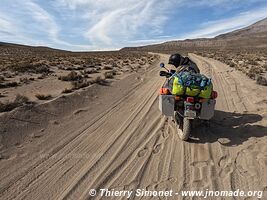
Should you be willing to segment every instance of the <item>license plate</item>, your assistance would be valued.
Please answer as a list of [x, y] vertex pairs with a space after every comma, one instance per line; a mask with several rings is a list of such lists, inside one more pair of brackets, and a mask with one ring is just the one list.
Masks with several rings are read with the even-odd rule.
[[184, 116], [187, 117], [192, 118], [196, 118], [196, 111], [189, 110], [185, 110]]

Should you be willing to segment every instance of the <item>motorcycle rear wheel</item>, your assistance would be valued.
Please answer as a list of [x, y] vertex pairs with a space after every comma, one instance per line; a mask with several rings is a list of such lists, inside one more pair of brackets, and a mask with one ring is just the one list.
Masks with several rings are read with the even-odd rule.
[[189, 137], [191, 132], [192, 120], [191, 120], [187, 118], [183, 118], [182, 124], [178, 125], [180, 124], [177, 124], [177, 131], [179, 136], [181, 140], [185, 141], [188, 140]]

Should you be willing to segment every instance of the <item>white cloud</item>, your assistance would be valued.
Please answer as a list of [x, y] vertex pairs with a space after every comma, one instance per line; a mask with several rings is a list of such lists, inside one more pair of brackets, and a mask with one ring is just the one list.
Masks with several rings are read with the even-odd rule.
[[206, 22], [201, 24], [200, 28], [198, 30], [191, 33], [187, 34], [182, 37], [183, 39], [190, 38], [208, 37], [213, 37], [218, 35], [224, 33], [248, 26], [249, 25], [266, 17], [267, 17], [267, 7], [266, 7], [259, 9], [241, 13], [240, 14], [233, 17], [220, 20]]
[[[17, 0], [14, 0], [15, 4], [11, 7], [14, 11], [9, 13], [2, 10], [0, 10], [0, 36], [2, 41], [6, 41], [31, 45], [39, 45], [55, 47], [61, 47], [76, 50], [90, 49], [93, 47], [90, 45], [82, 45], [72, 44], [63, 40], [59, 36], [60, 30], [60, 26], [56, 22], [53, 16], [34, 1], [32, 0], [26, 0], [22, 2]], [[35, 39], [35, 34], [45, 34], [48, 36], [44, 38], [39, 38]], [[28, 22], [27, 24], [24, 22]]]
[[70, 9], [78, 11], [82, 14], [83, 18], [88, 20], [88, 27], [83, 35], [91, 44], [103, 47], [120, 47], [127, 44], [127, 42], [137, 37], [145, 38], [163, 32], [162, 25], [167, 21], [168, 11], [175, 1], [173, 0], [169, 1], [165, 0], [146, 0], [142, 1], [130, 0], [127, 1], [123, 0], [100, 0], [96, 1], [88, 0], [58, 0], [59, 5], [68, 7]]
[[0, 16], [0, 31], [10, 30], [13, 29], [12, 24], [6, 19], [2, 16]]

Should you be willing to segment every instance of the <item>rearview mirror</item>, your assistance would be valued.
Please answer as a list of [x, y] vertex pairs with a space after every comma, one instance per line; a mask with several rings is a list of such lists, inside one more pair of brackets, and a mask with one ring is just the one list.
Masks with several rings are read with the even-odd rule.
[[165, 67], [165, 64], [164, 63], [160, 63], [160, 67], [163, 68]]

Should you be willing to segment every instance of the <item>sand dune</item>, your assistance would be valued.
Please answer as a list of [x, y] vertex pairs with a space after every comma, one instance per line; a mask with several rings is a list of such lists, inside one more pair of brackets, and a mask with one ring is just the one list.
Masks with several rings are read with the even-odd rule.
[[[183, 142], [178, 138], [173, 123], [161, 115], [158, 109], [158, 90], [164, 80], [158, 76], [159, 68], [155, 65], [141, 73], [136, 73], [114, 83], [110, 86], [102, 86], [96, 85], [80, 92], [63, 97], [29, 110], [23, 108], [6, 115], [5, 130], [2, 144], [7, 146], [13, 137], [25, 137], [24, 142], [6, 149], [1, 156], [0, 165], [0, 199], [90, 199], [89, 190], [94, 189], [106, 188], [122, 190], [140, 189], [159, 190], [172, 189], [178, 192], [184, 190], [258, 190], [266, 190], [267, 184], [267, 162], [266, 157], [267, 127], [267, 92], [265, 87], [257, 85], [239, 72], [217, 61], [190, 54], [191, 58], [197, 62], [203, 73], [213, 78], [215, 88], [219, 93], [215, 116], [211, 121], [209, 127], [196, 123], [192, 137], [188, 142]], [[161, 60], [166, 62], [168, 55], [161, 54]], [[28, 122], [15, 120], [24, 118]], [[101, 199], [98, 195], [94, 199]]]

